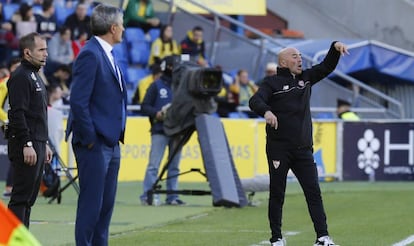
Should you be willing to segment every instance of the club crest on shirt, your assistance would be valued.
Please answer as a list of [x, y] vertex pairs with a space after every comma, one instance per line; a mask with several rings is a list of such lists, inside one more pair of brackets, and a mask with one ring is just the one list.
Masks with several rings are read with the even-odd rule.
[[276, 170], [280, 165], [280, 160], [272, 160], [273, 165], [275, 168]]
[[304, 81], [302, 80], [301, 79], [298, 83], [299, 86], [302, 87], [305, 85]]
[[42, 87], [40, 85], [38, 81], [36, 81], [36, 91], [42, 91]]
[[168, 98], [168, 92], [165, 88], [161, 88], [159, 91], [160, 98]]
[[35, 76], [34, 72], [32, 72], [31, 75], [32, 80], [35, 81], [37, 80], [36, 75]]
[[284, 85], [283, 88], [283, 90], [288, 90], [289, 89], [289, 85]]

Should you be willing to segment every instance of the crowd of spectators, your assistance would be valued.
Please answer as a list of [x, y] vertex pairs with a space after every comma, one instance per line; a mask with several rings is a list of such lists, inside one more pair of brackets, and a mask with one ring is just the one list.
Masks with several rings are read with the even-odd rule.
[[[66, 2], [64, 8], [73, 9], [72, 13], [68, 13], [66, 17], [60, 21], [56, 12], [56, 8], [62, 4], [59, 0], [36, 0], [30, 3], [23, 1], [12, 1], [5, 3], [0, 1], [0, 66], [4, 67], [6, 65], [16, 57], [20, 57], [19, 44], [19, 38], [22, 36], [32, 32], [37, 32], [46, 37], [48, 44], [48, 59], [46, 65], [41, 73], [47, 86], [62, 87], [64, 102], [68, 102], [71, 74], [71, 67], [72, 63], [82, 47], [91, 36], [89, 11], [94, 5], [89, 2]], [[11, 13], [11, 6], [17, 6]], [[69, 5], [76, 3], [73, 7]]]
[[[31, 5], [26, 2], [11, 2], [15, 4], [20, 3], [14, 14], [5, 16], [4, 5], [9, 3], [0, 3], [0, 64], [7, 64], [12, 57], [19, 56], [18, 44], [20, 36], [35, 31], [47, 37], [49, 55], [47, 63], [43, 70], [43, 75], [47, 84], [57, 84], [62, 90], [63, 100], [65, 104], [70, 94], [71, 66], [74, 60], [91, 35], [89, 14], [94, 5], [92, 1], [64, 2], [66, 8], [74, 10], [63, 20], [59, 20], [56, 8], [63, 3], [58, 0], [34, 0]], [[160, 62], [164, 57], [172, 55], [188, 54], [191, 60], [197, 63], [202, 67], [211, 67], [205, 52], [205, 42], [203, 38], [204, 29], [198, 25], [187, 31], [185, 36], [178, 42], [173, 37], [173, 26], [161, 22], [156, 15], [151, 0], [127, 0], [123, 2], [124, 18], [124, 24], [126, 28], [140, 28], [150, 42], [148, 60], [144, 66], [148, 75], [134, 82], [130, 104], [140, 104], [149, 85], [161, 75]], [[241, 68], [236, 75], [231, 76], [224, 73], [224, 86], [222, 91], [216, 98], [219, 106], [217, 114], [222, 117], [227, 117], [232, 112], [236, 111], [238, 106], [246, 106], [247, 99], [257, 90], [257, 86], [249, 77], [247, 70]], [[152, 39], [148, 37], [149, 31], [154, 29], [159, 30], [159, 36]], [[75, 7], [70, 5], [76, 3]], [[255, 115], [248, 115], [249, 118]]]

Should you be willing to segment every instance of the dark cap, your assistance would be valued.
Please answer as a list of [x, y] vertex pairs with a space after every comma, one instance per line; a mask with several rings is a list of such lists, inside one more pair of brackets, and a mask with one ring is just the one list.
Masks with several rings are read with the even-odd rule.
[[155, 63], [151, 65], [150, 68], [151, 74], [155, 75], [161, 73], [162, 71], [160, 65], [160, 64]]
[[351, 106], [351, 102], [350, 104], [348, 101], [341, 99], [337, 99], [337, 107], [346, 106]]
[[174, 67], [174, 65], [179, 63], [180, 61], [180, 56], [176, 55], [171, 55], [173, 56], [168, 56], [163, 58], [160, 66], [162, 71], [164, 71], [166, 67]]

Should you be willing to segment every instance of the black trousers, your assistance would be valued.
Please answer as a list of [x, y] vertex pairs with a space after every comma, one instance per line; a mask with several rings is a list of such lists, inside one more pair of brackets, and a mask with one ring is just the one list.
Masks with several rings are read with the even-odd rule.
[[46, 143], [44, 142], [33, 141], [33, 146], [37, 155], [37, 163], [31, 167], [23, 162], [23, 144], [12, 141], [14, 140], [9, 140], [9, 151], [9, 155], [12, 153], [11, 165], [13, 166], [13, 187], [11, 197], [8, 206], [11, 211], [16, 215], [27, 228], [29, 229], [31, 208], [35, 203], [39, 190], [41, 180], [43, 173], [45, 159]]
[[7, 175], [6, 182], [6, 186], [11, 186], [9, 187], [13, 186], [13, 166], [10, 164], [12, 163], [10, 163]]
[[312, 148], [290, 149], [285, 149], [281, 148], [280, 144], [271, 141], [267, 141], [266, 150], [268, 160], [270, 180], [268, 216], [272, 235], [270, 241], [275, 242], [278, 238], [282, 238], [281, 228], [282, 224], [282, 208], [284, 203], [287, 174], [290, 168], [293, 171], [301, 186], [305, 196], [308, 208], [314, 227], [317, 237], [328, 235], [326, 219], [318, 179], [317, 169], [313, 157]]

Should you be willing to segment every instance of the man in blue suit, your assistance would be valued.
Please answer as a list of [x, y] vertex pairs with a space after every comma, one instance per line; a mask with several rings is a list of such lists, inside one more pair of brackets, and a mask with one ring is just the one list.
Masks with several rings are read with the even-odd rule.
[[73, 77], [70, 100], [71, 111], [68, 119], [67, 136], [73, 131], [72, 144], [78, 168], [80, 191], [78, 202], [75, 231], [76, 245], [107, 245], [109, 226], [113, 210], [117, 185], [118, 172], [120, 164], [120, 153], [119, 142], [123, 143], [125, 130], [127, 94], [124, 79], [111, 52], [114, 45], [122, 41], [123, 28], [123, 15], [119, 9], [108, 5], [100, 4], [93, 11], [91, 18], [91, 28], [94, 36], [89, 40], [75, 61], [73, 67]]

